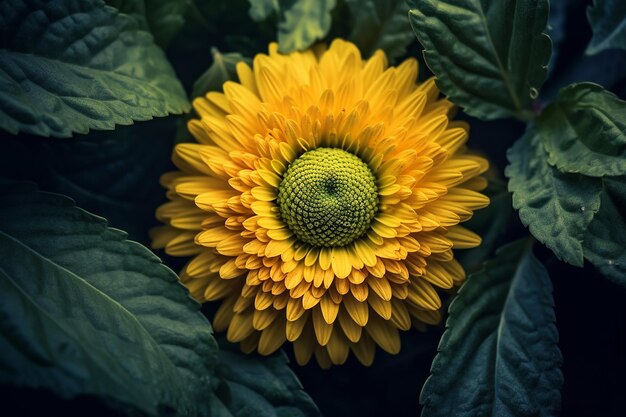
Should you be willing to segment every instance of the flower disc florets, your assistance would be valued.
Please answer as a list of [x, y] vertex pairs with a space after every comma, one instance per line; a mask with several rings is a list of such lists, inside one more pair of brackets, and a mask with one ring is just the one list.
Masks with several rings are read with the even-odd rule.
[[278, 202], [282, 219], [301, 241], [320, 247], [345, 246], [362, 236], [369, 228], [371, 222], [378, 210], [378, 196], [374, 175], [367, 165], [356, 156], [341, 149], [333, 148], [320, 148], [304, 153], [289, 166], [279, 187]]

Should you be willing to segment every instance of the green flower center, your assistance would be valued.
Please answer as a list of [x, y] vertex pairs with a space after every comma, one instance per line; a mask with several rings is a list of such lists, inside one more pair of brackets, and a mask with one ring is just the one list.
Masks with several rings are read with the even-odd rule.
[[378, 193], [374, 175], [366, 164], [358, 157], [344, 150], [335, 148], [320, 148], [304, 153], [289, 166], [279, 186], [278, 203], [282, 219], [300, 240], [317, 247], [345, 246], [362, 236], [368, 229], [372, 220], [378, 211]]

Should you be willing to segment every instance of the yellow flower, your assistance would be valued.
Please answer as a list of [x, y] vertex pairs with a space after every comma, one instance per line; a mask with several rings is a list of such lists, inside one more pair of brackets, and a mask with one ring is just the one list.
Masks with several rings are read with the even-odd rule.
[[190, 121], [188, 127], [199, 143], [178, 144], [172, 157], [180, 171], [163, 175], [169, 201], [158, 209], [157, 216], [165, 225], [153, 231], [153, 246], [175, 256], [194, 256], [181, 273], [181, 279], [198, 301], [223, 300], [212, 322], [217, 331], [227, 331], [228, 341], [241, 343], [242, 350], [271, 354], [287, 341], [293, 342], [297, 363], [306, 364], [314, 353], [322, 367], [344, 363], [351, 352], [366, 366], [373, 362], [376, 345], [395, 355], [400, 349], [399, 331], [439, 323], [441, 302], [435, 288], [448, 289], [460, 284], [466, 275], [451, 250], [479, 246], [480, 237], [460, 225], [490, 201], [479, 192], [487, 185], [481, 174], [489, 167], [485, 158], [466, 154], [467, 124], [448, 120], [454, 105], [439, 96], [433, 78], [417, 84], [417, 61], [410, 59], [390, 69], [381, 50], [364, 62], [354, 44], [336, 39], [327, 50], [319, 49], [282, 55], [272, 43], [268, 55], [256, 55], [252, 68], [242, 62], [236, 66], [240, 82], [226, 82], [222, 93], [211, 92], [193, 102], [200, 119]]

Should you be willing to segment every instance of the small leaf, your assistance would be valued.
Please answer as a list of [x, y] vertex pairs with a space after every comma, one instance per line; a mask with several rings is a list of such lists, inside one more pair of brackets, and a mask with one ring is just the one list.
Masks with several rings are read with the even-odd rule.
[[194, 82], [192, 93], [192, 97], [198, 97], [203, 95], [210, 91], [222, 91], [223, 84], [227, 81], [238, 79], [236, 68], [237, 63], [242, 62], [246, 62], [250, 65], [250, 60], [239, 53], [235, 52], [227, 53], [222, 53], [215, 48], [211, 48], [211, 52], [213, 59], [211, 66]]
[[266, 19], [272, 14], [277, 12], [281, 9], [277, 0], [249, 0], [250, 4], [249, 14], [252, 19], [257, 22], [260, 22]]
[[191, 3], [191, 0], [105, 0], [107, 4], [117, 9], [122, 13], [129, 15], [136, 19], [140, 28], [151, 32], [157, 44], [161, 46], [166, 46], [176, 33], [181, 29], [185, 22], [184, 16]]
[[573, 174], [562, 173], [548, 164], [547, 157], [539, 136], [531, 124], [522, 138], [520, 138], [506, 154], [510, 163], [504, 174], [510, 179], [508, 187], [513, 194], [513, 207], [518, 210], [521, 221], [537, 239], [553, 251], [558, 258], [576, 266], [583, 266], [583, 250], [582, 243], [585, 231], [600, 206], [601, 183], [599, 179]]
[[584, 240], [584, 255], [602, 274], [619, 284], [626, 286], [626, 222], [624, 218], [626, 211], [626, 177], [620, 177], [610, 178], [603, 178], [604, 188], [601, 198], [600, 209], [593, 219], [588, 228]]
[[557, 416], [560, 406], [560, 389], [563, 379], [560, 369], [562, 358], [557, 345], [558, 339], [552, 294], [552, 284], [546, 270], [525, 246], [522, 240], [501, 248], [494, 259], [484, 264], [483, 270], [469, 277], [450, 306], [446, 329], [439, 346], [439, 351], [432, 364], [431, 375], [424, 385], [420, 398], [423, 405], [422, 417], [454, 417]]
[[278, 40], [279, 48], [282, 53], [287, 53], [308, 48], [316, 41], [327, 35], [331, 25], [331, 12], [335, 6], [335, 0], [291, 0], [281, 7], [280, 14], [280, 20], [278, 24]]
[[408, 7], [405, 0], [346, 0], [353, 20], [353, 27], [348, 39], [356, 44], [365, 57], [371, 56], [376, 50], [381, 49], [385, 51], [388, 57], [392, 61], [396, 58], [405, 54], [407, 46], [414, 40], [415, 36], [407, 19]]
[[593, 6], [590, 6], [587, 10], [587, 16], [593, 32], [592, 38], [586, 50], [586, 54], [593, 55], [606, 49], [617, 48], [626, 49], [626, 3], [622, 0], [594, 0]]
[[531, 101], [536, 98], [546, 76], [551, 49], [550, 38], [544, 33], [549, 13], [548, 0], [479, 1], [471, 0], [409, 0], [411, 24], [419, 40], [425, 48], [424, 55], [426, 62], [437, 78], [437, 83], [441, 90], [470, 115], [487, 120], [512, 116], [527, 119], [531, 117]]
[[561, 91], [557, 100], [544, 111], [539, 120], [539, 128], [549, 155], [549, 163], [556, 166], [561, 172], [580, 173], [590, 176], [613, 176], [626, 174], [626, 103], [600, 86], [590, 83], [582, 83], [568, 86]]
[[260, 357], [256, 355], [245, 355], [240, 352], [238, 346], [226, 342], [220, 338], [220, 350], [218, 358], [217, 373], [228, 395], [220, 395], [220, 389], [217, 393], [226, 408], [235, 416], [264, 416], [315, 417], [321, 415], [317, 407], [308, 395], [304, 392], [301, 384], [287, 363], [287, 356], [281, 351], [268, 357]]
[[130, 124], [135, 120], [147, 120], [153, 117], [186, 111], [190, 107], [185, 92], [161, 50], [153, 43], [150, 34], [140, 29], [136, 20], [109, 7], [99, 0], [40, 2], [36, 1], [3, 0], [0, 4], [0, 20], [0, 31], [3, 41], [0, 51], [0, 127], [15, 134], [20, 131], [43, 136], [70, 137], [74, 132], [85, 133], [90, 129], [113, 129], [116, 124]]
[[178, 32], [183, 26], [185, 22], [184, 16], [191, 2], [190, 0], [145, 0], [146, 16], [149, 26], [157, 44], [161, 46], [166, 46], [169, 42]]
[[[27, 248], [38, 258], [47, 260], [56, 268], [73, 275], [131, 315], [153, 340], [174, 369], [181, 375], [178, 381], [163, 368], [164, 378], [171, 378], [190, 399], [184, 407], [191, 410], [203, 405], [202, 401], [210, 390], [217, 349], [210, 325], [199, 310], [200, 306], [188, 296], [188, 292], [179, 282], [177, 276], [146, 248], [134, 242], [127, 241], [123, 232], [108, 227], [105, 220], [75, 207], [72, 201], [63, 196], [36, 191], [24, 184], [5, 186], [0, 194], [0, 231]], [[90, 379], [90, 376], [66, 374], [67, 387], [78, 384], [78, 388], [74, 388], [73, 395], [80, 393], [80, 378]], [[86, 304], [84, 310], [96, 320], [98, 314], [105, 314], [99, 307]], [[111, 346], [120, 364], [132, 366], [123, 359], [127, 351]], [[64, 360], [58, 366], [72, 367], [77, 364]], [[131, 343], [129, 332], [119, 334]], [[61, 292], [69, 291], [74, 287], [69, 283]], [[51, 303], [45, 292], [39, 296]], [[12, 261], [8, 255], [3, 254], [0, 258]], [[36, 275], [25, 273], [23, 280]], [[28, 372], [26, 367], [19, 367], [18, 371]], [[140, 372], [139, 369], [130, 368], [128, 372]], [[93, 384], [101, 383], [94, 375]], [[21, 261], [12, 266], [19, 269]], [[66, 309], [68, 304], [60, 304]]]

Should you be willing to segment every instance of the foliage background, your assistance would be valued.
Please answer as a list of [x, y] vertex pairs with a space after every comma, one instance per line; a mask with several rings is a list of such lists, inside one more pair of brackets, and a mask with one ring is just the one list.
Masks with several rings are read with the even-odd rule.
[[[69, 139], [48, 139], [21, 133], [17, 137], [1, 130], [0, 177], [35, 181], [40, 189], [70, 196], [84, 209], [107, 218], [111, 226], [128, 232], [130, 239], [149, 245], [147, 230], [156, 224], [154, 209], [166, 199], [157, 181], [161, 174], [171, 168], [170, 155], [174, 142], [189, 139], [181, 127], [184, 117], [169, 116], [117, 128], [113, 131], [95, 131]], [[590, 264], [577, 268], [558, 261], [548, 249], [536, 244], [536, 253], [547, 268], [553, 283], [556, 321], [563, 360], [562, 416], [620, 416], [624, 414], [623, 397], [626, 369], [626, 301], [624, 288], [602, 277]], [[401, 416], [416, 415], [420, 408], [418, 394], [426, 379], [443, 330], [443, 324], [422, 334], [413, 331], [403, 334], [402, 352], [393, 357], [379, 350], [373, 366], [365, 369], [353, 357], [344, 365], [323, 372], [316, 363], [292, 369], [324, 415]], [[196, 0], [184, 12], [184, 24], [174, 18], [162, 27], [172, 28], [156, 37], [186, 92], [193, 96], [202, 86], [195, 82], [214, 63], [213, 71], [202, 78], [204, 85], [213, 85], [232, 71], [232, 51], [249, 58], [266, 49], [268, 42], [276, 39], [279, 16], [267, 12], [267, 19], [250, 19], [248, 0]], [[584, 12], [591, 1], [575, 0], [552, 0], [549, 33], [554, 43], [548, 78], [542, 90], [541, 100], [548, 101], [555, 98], [560, 88], [577, 81], [594, 81], [626, 100], [626, 51], [613, 48], [589, 57], [583, 53], [593, 35]], [[485, 248], [491, 250], [528, 233], [510, 207], [501, 176], [506, 165], [506, 150], [524, 133], [524, 124], [511, 118], [486, 122], [460, 112], [459, 116], [471, 123], [470, 146], [486, 154], [495, 167], [493, 187], [498, 203], [472, 220], [483, 233], [490, 230], [499, 236]], [[111, 415], [116, 409], [96, 398], [61, 399], [44, 390], [25, 389], [2, 384], [3, 408], [21, 410], [20, 414]], [[422, 58], [421, 48], [406, 20], [388, 19], [395, 37], [390, 45], [406, 43], [406, 49], [393, 50], [398, 60], [408, 56], [420, 58], [420, 79], [431, 75]], [[337, 1], [328, 38], [353, 36], [350, 23], [355, 1]], [[108, 2], [133, 16], [133, 4], [145, 3], [120, 0]], [[166, 264], [176, 271], [182, 262], [160, 253]], [[472, 256], [483, 259], [485, 254], [476, 253], [465, 260], [472, 265]], [[408, 9], [404, 2], [391, 1], [397, 7]], [[366, 39], [363, 43], [374, 49], [376, 44]], [[3, 32], [3, 45], [10, 41], [7, 34]], [[213, 307], [209, 305], [203, 308], [209, 316]]]

